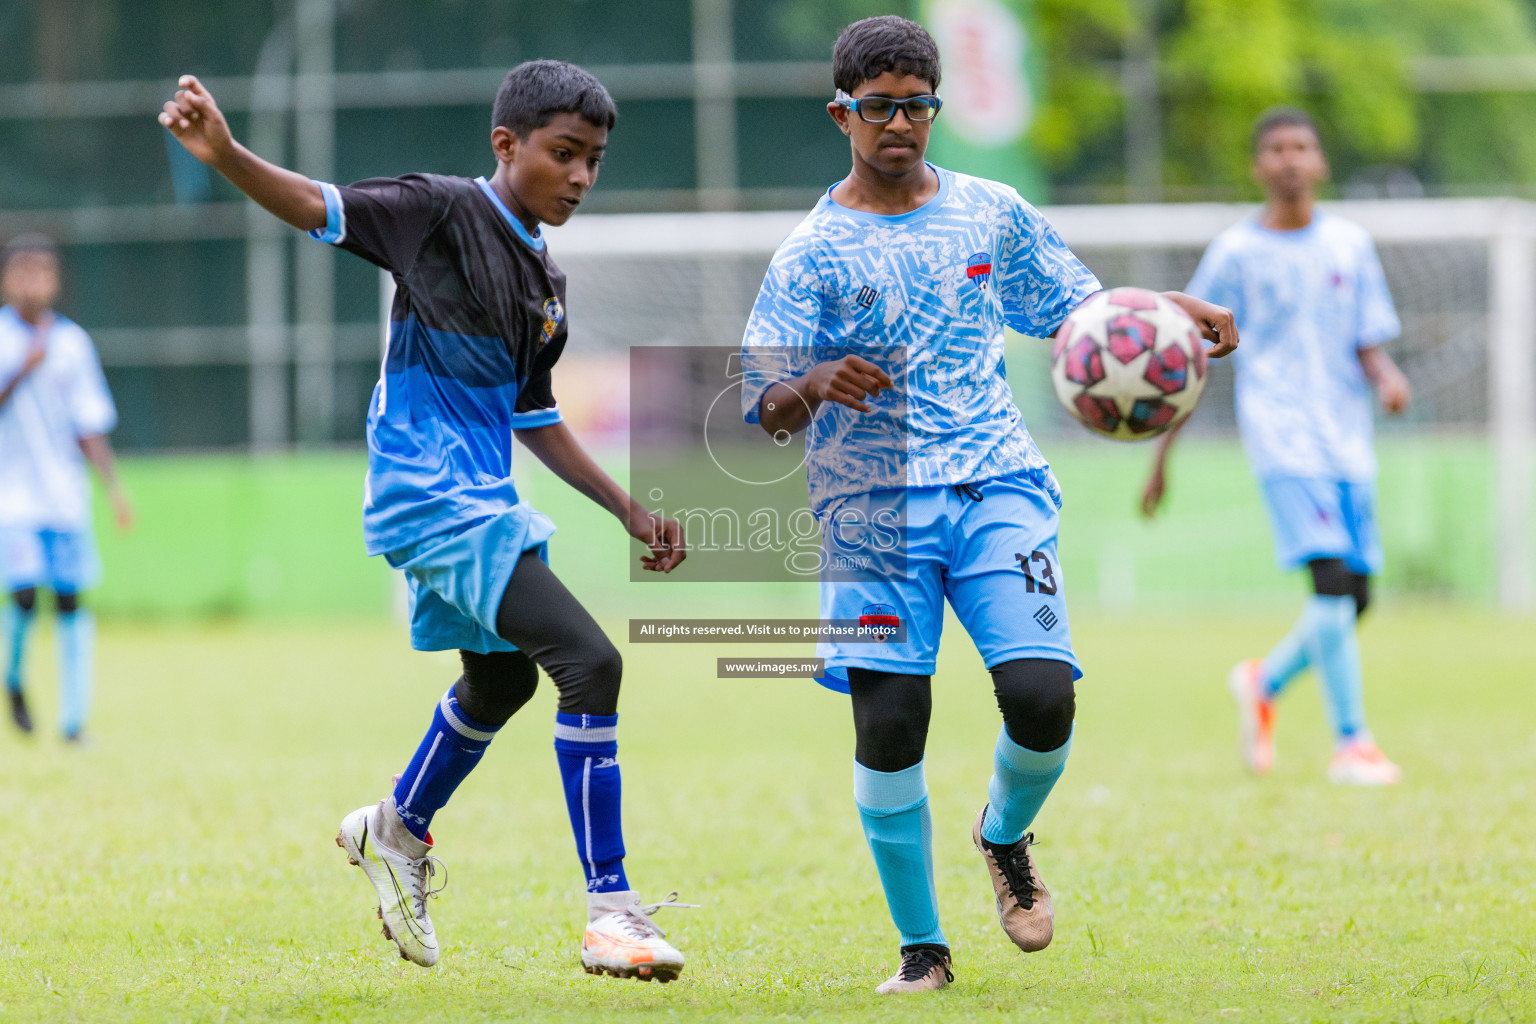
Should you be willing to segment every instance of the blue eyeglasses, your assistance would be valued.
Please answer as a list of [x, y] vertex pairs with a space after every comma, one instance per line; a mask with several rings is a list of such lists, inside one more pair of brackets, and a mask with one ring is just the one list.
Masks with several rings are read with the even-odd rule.
[[934, 120], [942, 105], [942, 98], [935, 94], [928, 94], [901, 98], [873, 95], [856, 98], [841, 90], [837, 90], [835, 102], [855, 113], [866, 123], [884, 123], [892, 120], [898, 108], [902, 110], [910, 122], [928, 122]]

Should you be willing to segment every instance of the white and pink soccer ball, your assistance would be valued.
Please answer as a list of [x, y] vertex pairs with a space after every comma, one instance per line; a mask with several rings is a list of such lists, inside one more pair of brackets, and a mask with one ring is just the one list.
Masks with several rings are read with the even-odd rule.
[[1076, 419], [1095, 432], [1121, 441], [1152, 438], [1182, 423], [1196, 408], [1205, 384], [1207, 366], [1201, 334], [1190, 316], [1163, 295], [1141, 288], [1123, 287], [1101, 292], [1089, 298], [1070, 315], [1056, 334], [1052, 363], [1052, 381], [1059, 400]]

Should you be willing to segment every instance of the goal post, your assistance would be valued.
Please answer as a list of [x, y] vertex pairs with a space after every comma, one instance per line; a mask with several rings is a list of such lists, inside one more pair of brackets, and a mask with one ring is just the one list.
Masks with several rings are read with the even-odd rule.
[[[1403, 338], [1393, 346], [1415, 386], [1416, 401], [1407, 430], [1485, 435], [1489, 441], [1493, 595], [1501, 607], [1515, 613], [1536, 610], [1536, 569], [1533, 565], [1533, 450], [1536, 446], [1536, 203], [1510, 199], [1425, 199], [1328, 202], [1323, 209], [1362, 225], [1376, 240], [1404, 326]], [[771, 254], [806, 214], [799, 212], [584, 215], [557, 229], [546, 229], [553, 255], [567, 274], [572, 331], [566, 359], [607, 359], [616, 365], [634, 345], [727, 345], [739, 338]], [[1252, 205], [1204, 203], [1043, 207], [1043, 214], [1106, 285], [1134, 283], [1165, 290], [1184, 286], [1205, 246], [1220, 232], [1254, 211]], [[1231, 402], [1208, 395], [1199, 430], [1233, 431]], [[383, 316], [386, 338], [390, 284], [386, 275]], [[1037, 415], [1031, 429], [1051, 430]]]

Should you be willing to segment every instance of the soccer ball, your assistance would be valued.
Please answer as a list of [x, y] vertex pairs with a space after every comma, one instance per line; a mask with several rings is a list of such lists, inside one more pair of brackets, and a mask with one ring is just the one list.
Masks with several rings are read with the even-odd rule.
[[1052, 363], [1052, 381], [1059, 400], [1075, 418], [1097, 433], [1122, 441], [1152, 438], [1182, 423], [1193, 412], [1203, 391], [1207, 369], [1201, 334], [1193, 321], [1182, 309], [1160, 294], [1141, 288], [1122, 287], [1092, 295], [1070, 315], [1056, 334]]

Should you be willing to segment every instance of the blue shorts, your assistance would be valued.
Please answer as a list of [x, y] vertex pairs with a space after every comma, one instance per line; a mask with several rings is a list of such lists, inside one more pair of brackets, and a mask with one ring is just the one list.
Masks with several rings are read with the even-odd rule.
[[523, 501], [496, 516], [460, 527], [387, 553], [385, 557], [391, 566], [404, 572], [409, 583], [411, 644], [414, 649], [426, 651], [458, 649], [482, 653], [513, 651], [517, 648], [496, 635], [496, 612], [521, 554], [531, 550], [547, 562], [547, 541], [556, 529], [552, 521]]
[[89, 530], [57, 530], [11, 527], [0, 527], [0, 573], [8, 592], [31, 587], [45, 586], [57, 593], [73, 594], [85, 591], [100, 581], [101, 568], [93, 536]]
[[1382, 551], [1375, 513], [1376, 499], [1374, 484], [1309, 478], [1275, 477], [1260, 482], [1273, 533], [1277, 560], [1282, 569], [1293, 570], [1319, 558], [1341, 558], [1351, 572], [1368, 575], [1381, 571]]
[[[817, 655], [825, 659], [827, 674], [818, 682], [847, 693], [847, 668], [854, 667], [928, 676], [935, 670], [946, 597], [989, 668], [1019, 658], [1060, 660], [1072, 666], [1074, 680], [1082, 675], [1071, 644], [1062, 571], [1057, 558], [1058, 506], [1039, 475], [1026, 473], [969, 484], [981, 501], [947, 485], [905, 490], [905, 573], [855, 578], [851, 573], [822, 574], [821, 613], [822, 619], [898, 618], [906, 627], [905, 643], [866, 643], [831, 641], [818, 644]], [[901, 504], [900, 492], [878, 491], [839, 502], [832, 516], [869, 513]]]

